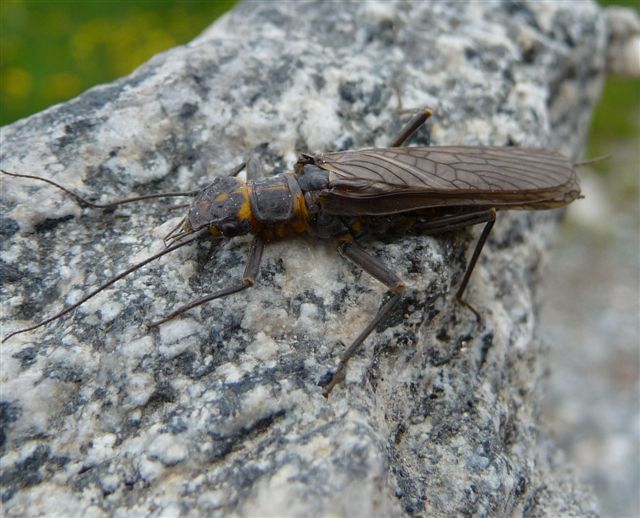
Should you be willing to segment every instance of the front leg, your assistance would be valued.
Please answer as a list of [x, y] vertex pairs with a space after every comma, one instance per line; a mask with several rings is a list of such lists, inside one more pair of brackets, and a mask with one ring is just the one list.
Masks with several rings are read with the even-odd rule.
[[245, 269], [242, 279], [238, 281], [233, 285], [229, 287], [207, 295], [190, 303], [180, 307], [162, 319], [152, 322], [146, 324], [147, 328], [156, 327], [193, 308], [213, 300], [233, 294], [254, 286], [258, 274], [264, 247], [264, 242], [260, 237], [256, 236], [253, 241]]
[[344, 353], [332, 378], [325, 388], [323, 394], [326, 398], [341, 379], [348, 362], [358, 348], [371, 333], [393, 310], [400, 300], [405, 286], [403, 282], [395, 273], [390, 270], [380, 261], [367, 253], [351, 240], [338, 244], [338, 250], [340, 254], [362, 268], [362, 269], [387, 286], [392, 296], [378, 311], [375, 317], [359, 335]]

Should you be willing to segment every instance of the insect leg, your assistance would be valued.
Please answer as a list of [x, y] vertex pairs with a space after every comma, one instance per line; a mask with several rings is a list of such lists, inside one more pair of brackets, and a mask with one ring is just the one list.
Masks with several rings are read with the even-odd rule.
[[230, 171], [228, 176], [236, 176], [246, 168], [247, 164], [247, 162], [242, 162]]
[[246, 174], [247, 180], [252, 180], [265, 177], [264, 169], [261, 162], [257, 156], [251, 156], [248, 160], [246, 164]]
[[490, 209], [488, 216], [489, 218], [484, 226], [466, 270], [460, 286], [456, 294], [456, 299], [463, 305], [472, 311], [476, 317], [477, 321], [480, 322], [481, 318], [478, 312], [462, 297], [467, 285], [472, 272], [476, 264], [483, 247], [495, 222], [496, 213], [495, 209]]
[[341, 379], [348, 362], [358, 348], [371, 333], [392, 311], [400, 300], [404, 289], [404, 284], [400, 278], [377, 259], [367, 253], [353, 242], [347, 242], [339, 245], [338, 250], [341, 255], [350, 260], [385, 285], [393, 295], [378, 311], [375, 317], [359, 335], [344, 353], [332, 378], [325, 388], [323, 394], [326, 398]]
[[496, 210], [494, 208], [486, 210], [481, 210], [464, 214], [453, 215], [436, 218], [426, 222], [421, 222], [414, 226], [416, 230], [427, 233], [443, 232], [481, 223], [486, 223], [479, 238], [456, 295], [457, 301], [474, 313], [478, 322], [482, 321], [481, 320], [480, 314], [462, 297], [467, 286], [470, 277], [476, 264], [482, 249], [495, 222], [496, 214]]
[[466, 213], [437, 217], [424, 221], [417, 221], [410, 230], [426, 234], [433, 234], [441, 232], [445, 232], [455, 230], [466, 227], [495, 220], [495, 209], [484, 209]]
[[47, 183], [61, 190], [70, 196], [82, 207], [87, 207], [105, 209], [115, 207], [119, 205], [145, 200], [157, 198], [172, 197], [193, 197], [200, 191], [174, 192], [159, 193], [128, 198], [107, 203], [102, 204], [92, 202], [83, 197], [71, 190], [47, 178], [31, 175], [12, 173], [0, 169], [0, 172], [6, 175], [19, 178], [23, 178], [35, 180]]
[[215, 299], [227, 296], [241, 291], [254, 285], [258, 274], [264, 246], [264, 241], [259, 237], [255, 237], [252, 244], [247, 264], [242, 279], [234, 285], [203, 297], [181, 307], [180, 307], [167, 316], [157, 321], [145, 324], [148, 328], [155, 327], [160, 325], [193, 308]]
[[400, 147], [416, 132], [426, 121], [432, 114], [431, 110], [424, 108], [406, 124], [399, 134], [389, 147]]

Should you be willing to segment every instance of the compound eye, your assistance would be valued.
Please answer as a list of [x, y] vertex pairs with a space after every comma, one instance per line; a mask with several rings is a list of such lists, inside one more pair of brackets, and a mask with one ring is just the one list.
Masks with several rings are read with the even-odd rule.
[[226, 237], [233, 237], [239, 234], [239, 230], [238, 225], [232, 221], [228, 223], [224, 223], [219, 226], [219, 232]]

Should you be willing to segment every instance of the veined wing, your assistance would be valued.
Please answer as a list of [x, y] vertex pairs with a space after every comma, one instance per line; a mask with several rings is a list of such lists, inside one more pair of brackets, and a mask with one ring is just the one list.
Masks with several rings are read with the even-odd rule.
[[525, 208], [540, 209], [566, 205], [580, 196], [580, 190], [573, 165], [567, 158], [551, 151], [505, 147], [448, 146], [428, 148], [410, 147], [356, 150], [327, 154], [316, 159], [316, 165], [330, 172], [330, 189], [322, 194], [324, 207], [334, 214], [387, 214], [441, 206], [487, 206], [499, 208]]

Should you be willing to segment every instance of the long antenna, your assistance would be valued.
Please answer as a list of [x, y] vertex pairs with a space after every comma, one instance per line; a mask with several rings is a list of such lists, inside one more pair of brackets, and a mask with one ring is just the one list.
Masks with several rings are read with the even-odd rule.
[[40, 181], [51, 185], [63, 191], [67, 194], [72, 197], [82, 206], [105, 209], [128, 203], [156, 198], [172, 197], [187, 196], [192, 197], [196, 195], [199, 191], [159, 193], [139, 196], [102, 204], [92, 202], [84, 198], [78, 194], [55, 182], [47, 178], [31, 175], [12, 173], [0, 168], [0, 172], [9, 176], [30, 179]]
[[13, 336], [33, 330], [45, 325], [67, 314], [80, 306], [100, 292], [131, 273], [154, 260], [194, 241], [203, 233], [200, 232], [191, 238], [169, 247], [162, 251], [138, 263], [113, 277], [99, 287], [92, 291], [77, 302], [70, 306], [32, 326], [15, 331], [6, 336], [2, 341], [3, 343]]

